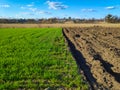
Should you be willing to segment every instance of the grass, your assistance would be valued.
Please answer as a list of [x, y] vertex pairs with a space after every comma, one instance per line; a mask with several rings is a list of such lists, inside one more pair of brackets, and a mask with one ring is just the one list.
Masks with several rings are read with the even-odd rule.
[[4, 89], [8, 90], [23, 89], [31, 89], [36, 90], [40, 89], [41, 90], [46, 88], [55, 89], [60, 88], [62, 87], [66, 89], [70, 89], [87, 90], [87, 88], [88, 88], [86, 84], [78, 73], [77, 70], [77, 66], [75, 62], [72, 58], [71, 54], [68, 50], [63, 37], [61, 28], [44, 28], [38, 29], [40, 28], [35, 28], [29, 29], [31, 28], [23, 29], [17, 29], [19, 28], [14, 29], [10, 28], [7, 29], [3, 28], [5, 29], [0, 29], [0, 90], [4, 90]]

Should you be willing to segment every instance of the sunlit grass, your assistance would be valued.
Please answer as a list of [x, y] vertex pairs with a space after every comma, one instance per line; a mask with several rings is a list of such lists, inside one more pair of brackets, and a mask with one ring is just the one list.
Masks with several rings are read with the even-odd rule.
[[70, 53], [67, 49], [67, 47], [65, 44], [64, 39], [62, 35], [62, 31], [61, 28], [44, 28], [38, 29], [40, 28], [31, 29], [27, 28], [29, 29], [0, 29], [0, 90], [5, 89], [9, 90], [18, 89], [36, 89], [34, 90], [41, 89], [39, 90], [44, 89], [50, 87], [48, 88], [55, 89], [61, 87], [65, 88], [66, 89], [72, 88], [73, 89], [87, 89], [87, 85], [82, 81], [81, 77], [78, 73], [77, 70], [77, 66]]

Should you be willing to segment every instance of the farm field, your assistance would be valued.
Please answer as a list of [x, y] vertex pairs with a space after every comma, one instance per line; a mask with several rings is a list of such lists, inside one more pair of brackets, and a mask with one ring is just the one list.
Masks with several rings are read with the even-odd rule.
[[94, 27], [90, 27], [72, 28], [65, 28], [63, 31], [66, 38], [69, 44], [69, 46], [71, 49], [71, 51], [78, 64], [82, 74], [84, 74], [89, 83], [93, 89], [98, 90], [98, 89], [103, 90], [119, 90], [120, 88], [120, 28], [107, 27], [95, 26]]
[[[77, 71], [77, 66], [75, 61], [72, 57], [71, 53], [68, 51], [67, 46], [65, 43], [64, 37], [63, 37], [61, 28], [31, 28], [33, 29], [27, 28], [28, 29], [22, 28], [3, 28], [5, 29], [0, 29], [0, 90], [4, 89], [9, 90], [23, 89], [38, 90], [42, 90], [47, 88], [47, 90], [51, 90], [70, 89], [86, 90], [88, 89], [88, 85], [83, 81], [82, 77]], [[115, 38], [118, 39], [119, 41], [119, 38]]]
[[53, 27], [57, 28], [55, 27], [59, 28], [63, 27], [61, 28], [70, 27], [87, 27], [98, 26], [111, 27], [120, 27], [120, 24], [104, 23], [103, 22], [101, 23], [87, 23], [89, 24], [85, 23], [81, 23], [79, 24], [71, 23], [67, 24], [63, 23], [63, 24], [58, 23], [54, 24], [0, 24], [0, 28], [40, 28], [43, 27], [41, 28], [49, 27], [53, 28]]
[[0, 3], [0, 90], [120, 90], [120, 0], [83, 0], [79, 2], [72, 0], [1, 0]]

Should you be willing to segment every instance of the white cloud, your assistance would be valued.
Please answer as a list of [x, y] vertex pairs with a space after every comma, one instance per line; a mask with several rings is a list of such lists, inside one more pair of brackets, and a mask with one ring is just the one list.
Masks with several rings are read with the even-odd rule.
[[23, 6], [19, 7], [22, 9], [29, 9], [34, 10], [32, 9], [34, 5], [34, 2], [31, 2], [33, 3]]
[[30, 7], [35, 6], [32, 4], [29, 4], [25, 6]]
[[35, 13], [40, 14], [52, 14], [50, 12], [44, 11], [38, 11]]
[[108, 10], [116, 9], [116, 7], [114, 6], [109, 6], [105, 8]]
[[63, 4], [61, 3], [63, 2], [58, 2], [50, 1], [45, 2], [48, 4], [49, 8], [50, 9], [54, 9], [55, 10], [60, 9], [64, 9], [68, 8], [68, 6]]
[[23, 6], [19, 7], [22, 9], [26, 9], [27, 8]]
[[25, 15], [33, 15], [46, 14], [50, 14], [52, 13], [47, 11], [41, 10], [38, 8], [34, 7], [34, 1], [32, 4], [24, 5], [26, 6], [22, 6], [19, 8], [26, 10], [26, 12], [23, 12], [20, 14]]
[[37, 11], [37, 8], [31, 8], [33, 7], [29, 8], [28, 9], [33, 12]]
[[95, 12], [97, 10], [93, 9], [83, 9], [80, 11], [85, 12]]
[[3, 8], [9, 8], [11, 6], [7, 4], [1, 4], [0, 7]]
[[31, 13], [40, 14], [51, 14], [51, 13], [46, 11], [40, 10], [37, 8], [27, 8], [31, 11], [33, 12]]

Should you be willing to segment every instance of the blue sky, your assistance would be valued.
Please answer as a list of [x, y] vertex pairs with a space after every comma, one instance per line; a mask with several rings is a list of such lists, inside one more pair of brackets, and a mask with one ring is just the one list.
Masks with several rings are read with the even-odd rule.
[[0, 18], [37, 18], [44, 18], [59, 17], [57, 18], [70, 17], [68, 16], [75, 18], [102, 18], [108, 14], [112, 14], [115, 15], [120, 16], [120, 0], [0, 0]]

